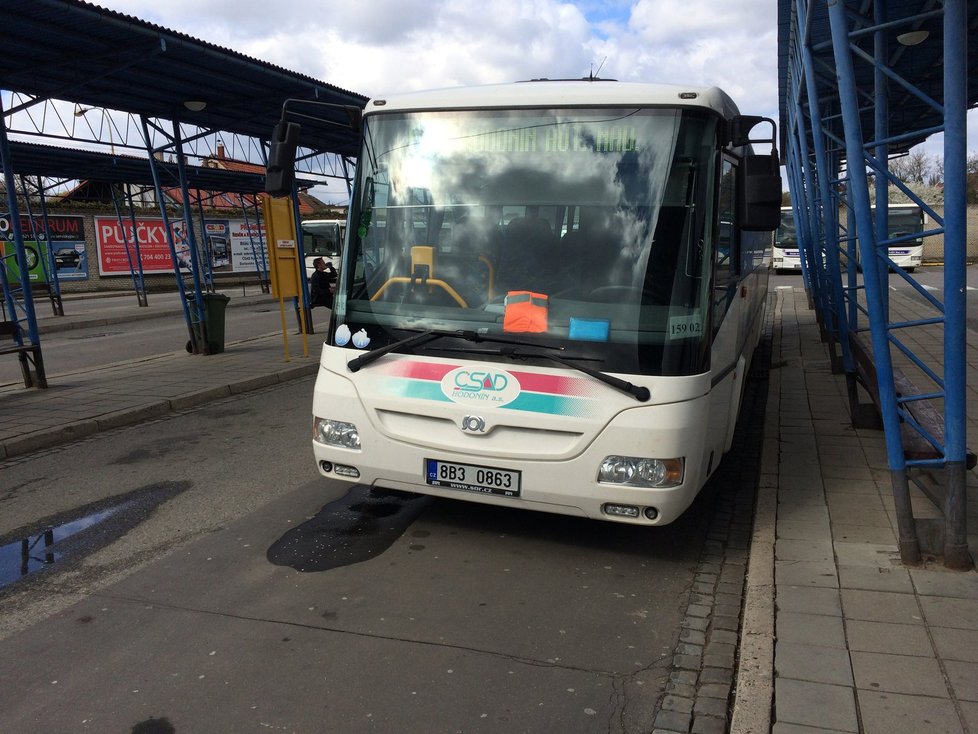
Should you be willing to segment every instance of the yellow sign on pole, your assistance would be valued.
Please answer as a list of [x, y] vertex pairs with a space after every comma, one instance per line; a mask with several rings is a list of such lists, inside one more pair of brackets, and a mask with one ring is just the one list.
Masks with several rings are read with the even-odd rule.
[[[299, 252], [293, 206], [291, 197], [276, 198], [262, 197], [263, 212], [269, 247], [269, 268], [273, 295], [279, 299], [285, 350], [285, 361], [289, 361], [288, 341], [284, 302], [286, 298], [299, 298], [301, 290], [301, 278], [304, 271], [304, 264], [299, 261]], [[303, 355], [308, 357], [308, 341], [305, 320], [305, 309], [300, 307], [298, 310], [303, 338]]]

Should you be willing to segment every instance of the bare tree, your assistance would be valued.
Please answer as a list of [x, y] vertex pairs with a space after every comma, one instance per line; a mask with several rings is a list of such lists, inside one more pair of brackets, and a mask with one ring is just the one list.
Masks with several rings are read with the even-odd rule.
[[889, 169], [896, 177], [906, 183], [924, 183], [931, 165], [927, 155], [921, 151], [911, 151], [907, 156], [893, 159], [889, 161]]

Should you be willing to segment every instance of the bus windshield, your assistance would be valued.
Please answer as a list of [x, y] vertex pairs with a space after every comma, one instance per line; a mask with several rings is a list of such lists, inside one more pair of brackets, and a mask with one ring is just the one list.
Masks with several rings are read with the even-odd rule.
[[797, 237], [793, 214], [791, 210], [782, 210], [781, 215], [780, 224], [775, 235], [775, 247], [783, 248], [788, 247], [794, 248], [798, 247]]
[[[709, 363], [710, 275], [716, 212], [711, 194], [718, 160], [716, 118], [708, 111], [634, 107], [601, 109], [493, 109], [375, 114], [367, 117], [341, 292], [336, 299], [334, 344], [345, 347], [345, 334], [364, 334], [373, 350], [404, 338], [413, 330], [462, 331], [514, 337], [529, 347], [559, 349], [563, 355], [604, 371], [672, 375], [705, 372]], [[474, 350], [470, 342], [440, 339], [423, 347], [429, 352]], [[492, 349], [480, 347], [480, 359], [510, 359], [513, 355], [493, 357]]]
[[[904, 208], [898, 208], [890, 206], [887, 213], [888, 225], [888, 235], [889, 239], [905, 238], [909, 235], [923, 232], [922, 212], [918, 207]], [[916, 244], [922, 244], [922, 237], [917, 237], [910, 241]]]
[[328, 260], [335, 259], [333, 264], [339, 266], [339, 258], [342, 251], [343, 237], [343, 231], [345, 227], [345, 222], [337, 220], [308, 220], [301, 223], [302, 237], [302, 242], [304, 253], [307, 257], [323, 257]]

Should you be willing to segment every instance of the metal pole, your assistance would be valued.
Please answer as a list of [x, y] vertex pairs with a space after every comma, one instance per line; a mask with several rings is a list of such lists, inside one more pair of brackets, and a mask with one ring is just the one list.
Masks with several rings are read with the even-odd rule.
[[[44, 281], [48, 286], [48, 296], [51, 303], [53, 315], [58, 315], [58, 310], [55, 299], [50, 289], [50, 272], [52, 268], [49, 259], [53, 262], [49, 240], [45, 242], [48, 232], [46, 228], [40, 233], [30, 203], [30, 197], [26, 179], [22, 174], [19, 178], [24, 198], [25, 210], [30, 229], [30, 237], [38, 251], [38, 261]], [[29, 272], [24, 286], [33, 288]]]
[[187, 301], [182, 277], [180, 273], [173, 236], [159, 178], [159, 173], [156, 168], [155, 152], [149, 132], [148, 122], [144, 115], [140, 117], [145, 142], [149, 156], [149, 163], [154, 185], [155, 193], [160, 211], [175, 273], [178, 293], [188, 330], [192, 347], [196, 350], [197, 346], [190, 310]]
[[[829, 179], [831, 169], [826, 149], [818, 97], [815, 81], [816, 77], [810, 44], [802, 44], [801, 53], [807, 83], [806, 88], [808, 98], [817, 175], [818, 197], [821, 202], [821, 234], [824, 239], [825, 263], [815, 252], [815, 268], [822, 284], [823, 318], [827, 331], [840, 343], [846, 368], [850, 369], [852, 365], [849, 353], [848, 330], [845, 324], [845, 313], [841, 306], [843, 294], [839, 272], [838, 233], [838, 211], [832, 212], [833, 200]], [[802, 16], [801, 0], [797, 1], [798, 18]], [[801, 35], [808, 37], [808, 29], [804, 28]], [[834, 299], [836, 305], [835, 309], [830, 308]]]
[[[889, 137], [889, 106], [888, 79], [880, 64], [887, 58], [888, 46], [884, 29], [878, 28], [874, 33], [874, 99], [875, 105], [874, 116], [876, 140], [883, 141]], [[883, 243], [889, 239], [888, 214], [888, 178], [878, 170], [875, 176], [876, 205], [875, 216], [877, 251], [878, 257], [887, 252], [887, 246]], [[889, 313], [888, 264], [878, 271], [881, 279], [880, 290], [883, 300], [883, 311], [888, 320]], [[884, 172], [888, 167], [888, 144], [882, 143], [876, 146], [875, 155], [879, 166]], [[874, 3], [874, 19], [877, 27], [886, 22], [886, 12], [885, 3]]]
[[[15, 251], [14, 255], [21, 278], [23, 303], [34, 360], [37, 386], [41, 388], [47, 388], [46, 377], [44, 371], [34, 301], [30, 286], [29, 275], [23, 241], [23, 235], [17, 201], [15, 181], [10, 162], [10, 151], [5, 119], [2, 106], [2, 98], [0, 98], [0, 159], [3, 165], [4, 182], [6, 187], [11, 230]], [[4, 274], [5, 298], [9, 296], [12, 320], [18, 321], [14, 308], [15, 304]], [[29, 376], [25, 373], [25, 382]]]
[[[114, 209], [117, 217], [117, 220], [122, 236], [131, 278], [137, 295], [137, 301], [141, 306], [141, 301], [139, 291], [139, 284], [136, 272], [136, 265], [133, 251], [130, 248], [130, 238], [123, 221], [122, 213], [118, 203], [116, 187], [114, 183], [109, 184], [112, 196]], [[134, 226], [131, 235], [136, 237], [136, 229]]]
[[205, 216], [203, 206], [201, 192], [197, 187], [196, 192], [201, 233], [204, 241], [203, 254], [205, 278], [207, 285], [207, 291], [215, 291], [213, 269], [213, 251], [210, 238], [207, 233]]
[[46, 198], [42, 181], [41, 176], [37, 176], [38, 191], [44, 230], [47, 234], [47, 238], [48, 260], [51, 271], [51, 275], [49, 279], [49, 285], [53, 287], [53, 296], [55, 307], [55, 315], [64, 316], [64, 311], [58, 274], [57, 264], [54, 258], [53, 247], [53, 242], [46, 203]]
[[[173, 138], [181, 192], [183, 203], [182, 207], [186, 241], [189, 249], [190, 269], [198, 318], [198, 327], [200, 338], [199, 350], [204, 354], [210, 354], [205, 315], [205, 307], [201, 285], [200, 272], [200, 259], [188, 202], [190, 201], [189, 192], [186, 175], [186, 168], [179, 120], [172, 120]], [[175, 263], [178, 269], [180, 263]]]
[[944, 11], [944, 69], [945, 115], [944, 150], [945, 170], [945, 232], [944, 237], [945, 259], [944, 277], [945, 303], [944, 366], [945, 378], [945, 465], [946, 477], [944, 563], [947, 568], [966, 570], [972, 567], [967, 540], [966, 448], [966, 224], [966, 184], [967, 36], [967, 10], [965, 0], [946, 0]]
[[139, 245], [138, 230], [131, 190], [128, 184], [125, 184], [126, 196], [132, 228], [132, 236], [134, 244], [138, 277], [136, 281], [137, 285], [137, 300], [140, 307], [148, 307], [148, 298], [146, 290], [144, 273]]

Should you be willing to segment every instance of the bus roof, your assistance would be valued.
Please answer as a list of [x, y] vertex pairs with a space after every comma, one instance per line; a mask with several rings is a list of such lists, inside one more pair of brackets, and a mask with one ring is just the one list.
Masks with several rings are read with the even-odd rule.
[[693, 107], [711, 109], [727, 119], [739, 114], [737, 107], [730, 97], [717, 87], [688, 86], [623, 82], [607, 80], [543, 80], [504, 84], [448, 88], [395, 94], [370, 99], [365, 109], [365, 113], [410, 110], [501, 108], [523, 107], [528, 108], [575, 106], [614, 106], [619, 105]]

